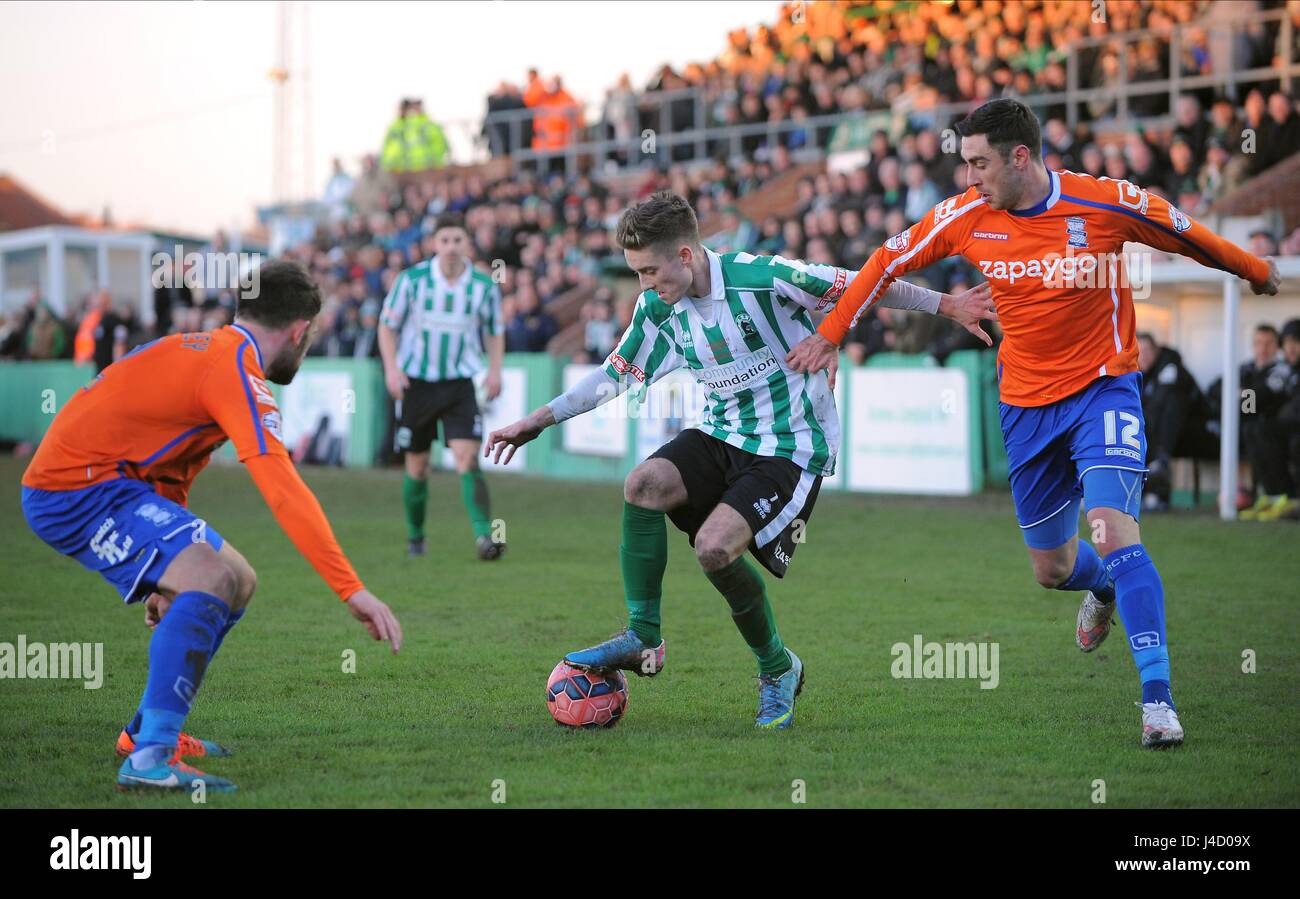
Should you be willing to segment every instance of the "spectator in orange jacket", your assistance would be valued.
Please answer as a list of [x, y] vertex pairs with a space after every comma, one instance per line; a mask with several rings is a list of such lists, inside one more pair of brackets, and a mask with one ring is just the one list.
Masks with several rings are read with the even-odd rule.
[[540, 101], [534, 127], [533, 150], [550, 150], [561, 149], [572, 142], [576, 130], [584, 126], [581, 110], [574, 98], [563, 88], [560, 78], [556, 76], [549, 81], [544, 97]]

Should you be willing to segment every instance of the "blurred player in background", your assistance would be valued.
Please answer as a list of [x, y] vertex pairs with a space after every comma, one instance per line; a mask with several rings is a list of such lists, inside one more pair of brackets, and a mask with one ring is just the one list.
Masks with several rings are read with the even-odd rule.
[[[1171, 694], [1162, 581], [1140, 537], [1138, 521], [1147, 453], [1133, 303], [1122, 252], [1127, 240], [1183, 255], [1248, 280], [1256, 294], [1276, 294], [1280, 281], [1276, 266], [1221, 239], [1164, 200], [1131, 183], [1047, 169], [1042, 160], [1040, 126], [1031, 109], [1014, 99], [997, 99], [980, 106], [957, 126], [970, 186], [966, 192], [946, 200], [874, 253], [837, 307], [788, 357], [795, 371], [814, 372], [833, 365], [838, 346], [860, 315], [884, 295], [894, 278], [955, 254], [965, 257], [988, 277], [1004, 335], [998, 358], [1001, 424], [1009, 460], [1013, 500], [1038, 582], [1046, 588], [1086, 592], [1077, 618], [1076, 639], [1080, 650], [1091, 653], [1106, 638], [1117, 606], [1142, 682], [1143, 746], [1158, 747], [1180, 744], [1185, 736]], [[1092, 545], [1077, 538], [1080, 500], [1091, 526]]]
[[[829, 266], [745, 253], [717, 254], [701, 245], [695, 213], [684, 198], [664, 190], [623, 212], [616, 237], [642, 286], [630, 326], [602, 367], [524, 419], [489, 435], [486, 449], [508, 462], [515, 450], [552, 425], [591, 410], [633, 387], [632, 401], [640, 402], [651, 383], [685, 366], [708, 393], [703, 423], [680, 433], [632, 471], [625, 481], [621, 555], [629, 628], [604, 643], [565, 656], [574, 667], [599, 670], [620, 669], [651, 677], [664, 668], [665, 644], [660, 632], [662, 581], [667, 559], [666, 515], [689, 537], [706, 577], [726, 599], [737, 627], [756, 658], [759, 672], [758, 728], [781, 729], [792, 724], [795, 699], [803, 683], [803, 664], [780, 637], [762, 575], [744, 558], [747, 549], [776, 577], [783, 578], [809, 521], [823, 477], [834, 473], [839, 447], [839, 421], [833, 393], [834, 374], [803, 375], [785, 366], [784, 354], [815, 328], [809, 314], [833, 308], [855, 273]], [[993, 317], [984, 285], [955, 298], [899, 281], [886, 299], [886, 306], [947, 314], [989, 343], [978, 321]]]
[[474, 269], [469, 260], [470, 239], [460, 218], [452, 213], [439, 218], [434, 236], [435, 256], [404, 271], [397, 277], [382, 307], [378, 337], [388, 391], [398, 405], [397, 445], [405, 453], [404, 502], [410, 556], [424, 555], [430, 449], [442, 423], [443, 437], [454, 458], [464, 504], [474, 533], [478, 558], [493, 561], [503, 555], [506, 543], [493, 540], [488, 489], [477, 459], [482, 439], [482, 418], [472, 379], [486, 368], [485, 398], [489, 403], [501, 393], [504, 338], [500, 290], [489, 276]]
[[109, 580], [127, 603], [146, 601], [146, 623], [152, 627], [147, 684], [136, 716], [119, 737], [119, 787], [236, 789], [230, 781], [198, 771], [181, 761], [182, 756], [229, 755], [219, 744], [191, 737], [181, 731], [207, 668], [225, 638], [245, 612], [256, 585], [255, 573], [243, 556], [210, 525], [187, 508], [189, 487], [217, 449], [229, 439], [283, 530], [375, 640], [388, 640], [396, 653], [402, 640], [399, 622], [385, 604], [365, 589], [337, 542], [320, 505], [297, 472], [282, 441], [280, 414], [266, 381], [284, 385], [292, 381], [315, 334], [321, 303], [319, 288], [296, 262], [269, 262], [260, 268], [256, 291], [239, 299], [235, 324], [211, 332], [176, 334], [144, 344], [111, 366], [71, 398], [52, 423], [22, 479], [22, 504], [28, 524], [43, 541]]

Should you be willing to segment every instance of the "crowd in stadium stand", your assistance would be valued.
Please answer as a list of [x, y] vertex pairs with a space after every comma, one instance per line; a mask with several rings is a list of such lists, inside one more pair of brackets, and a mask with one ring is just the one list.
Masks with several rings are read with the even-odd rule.
[[[578, 316], [582, 332], [576, 359], [595, 361], [607, 355], [630, 316], [636, 288], [600, 276], [623, 268], [612, 231], [626, 203], [665, 186], [689, 198], [706, 228], [705, 243], [716, 251], [743, 249], [859, 268], [873, 250], [945, 197], [966, 189], [964, 166], [940, 136], [955, 116], [940, 120], [935, 109], [946, 102], [974, 105], [996, 96], [1019, 96], [1041, 114], [1046, 165], [1134, 181], [1199, 216], [1228, 192], [1300, 148], [1300, 115], [1278, 82], [1253, 83], [1232, 96], [1203, 90], [1184, 92], [1170, 108], [1168, 90], [1131, 99], [1122, 132], [1105, 126], [1119, 110], [1113, 97], [1090, 102], [1073, 130], [1061, 104], [1034, 100], [1067, 86], [1067, 48], [1082, 38], [1104, 39], [1077, 52], [1078, 86], [1114, 87], [1121, 76], [1119, 33], [1146, 27], [1157, 35], [1128, 45], [1131, 83], [1169, 78], [1169, 29], [1213, 10], [1206, 2], [1107, 2], [1100, 20], [1089, 3], [962, 0], [952, 4], [874, 4], [875, 14], [852, 18], [844, 5], [791, 4], [773, 26], [734, 32], [718, 59], [661, 71], [639, 92], [625, 74], [606, 94], [599, 120], [589, 126], [559, 77], [529, 70], [523, 88], [502, 82], [488, 99], [489, 116], [481, 132], [491, 155], [560, 150], [578, 140], [616, 139], [614, 162], [639, 174], [612, 190], [591, 174], [566, 175], [544, 165], [496, 180], [464, 173], [424, 179], [409, 177], [447, 164], [447, 141], [416, 99], [404, 101], [378, 152], [352, 174], [337, 160], [322, 200], [328, 214], [313, 240], [286, 251], [311, 268], [326, 299], [315, 355], [377, 357], [376, 326], [381, 302], [400, 270], [432, 254], [431, 229], [445, 211], [463, 215], [480, 265], [502, 285], [508, 352], [542, 352], [564, 325], [549, 309], [565, 295], [590, 295]], [[791, 212], [748, 221], [739, 201], [829, 147], [833, 129], [819, 124], [745, 136], [737, 156], [726, 141], [704, 140], [707, 158], [694, 159], [695, 141], [643, 154], [640, 143], [645, 130], [681, 133], [697, 126], [780, 125], [830, 115], [854, 117], [883, 112], [888, 125], [865, 132], [866, 164], [802, 178]], [[35, 295], [19, 314], [0, 321], [0, 358], [77, 358], [104, 366], [150, 334], [100, 291], [64, 322]], [[1243, 451], [1256, 469], [1259, 491], [1296, 494], [1300, 377], [1300, 321], [1276, 330], [1271, 356], [1260, 346], [1252, 371], [1277, 399], [1243, 434]], [[1170, 349], [1147, 340], [1144, 350], [1153, 438], [1152, 501], [1157, 507], [1169, 498], [1162, 476], [1170, 457], [1211, 453], [1215, 389], [1202, 393]], [[927, 352], [941, 361], [954, 350], [983, 347], [972, 335], [939, 319], [881, 309], [864, 315], [847, 340], [846, 353], [858, 364], [877, 352]], [[1196, 28], [1181, 43], [1181, 77], [1269, 66], [1282, 56], [1277, 22], [1247, 27], [1224, 47]], [[234, 315], [232, 291], [161, 287], [154, 298], [156, 333], [221, 326]], [[961, 260], [946, 260], [911, 279], [954, 292], [974, 283], [976, 273]], [[1286, 235], [1256, 232], [1249, 248], [1259, 255], [1300, 255], [1300, 228]], [[1300, 1], [1285, 4], [1300, 36]], [[1160, 378], [1174, 370], [1172, 388]]]

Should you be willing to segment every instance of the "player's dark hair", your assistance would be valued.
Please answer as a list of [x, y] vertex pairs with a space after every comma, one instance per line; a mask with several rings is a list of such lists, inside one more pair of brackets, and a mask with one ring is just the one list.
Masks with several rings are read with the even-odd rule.
[[320, 289], [302, 263], [290, 260], [275, 260], [262, 264], [258, 270], [254, 290], [240, 290], [237, 302], [237, 316], [248, 319], [271, 329], [283, 329], [298, 321], [314, 319], [320, 312], [322, 304]]
[[1275, 340], [1280, 340], [1280, 334], [1277, 328], [1270, 324], [1266, 323], [1258, 324], [1255, 329], [1256, 333], [1261, 332], [1270, 334]]
[[1136, 334], [1136, 339], [1140, 341], [1145, 341], [1158, 348], [1159, 344], [1151, 333], [1146, 331], [1141, 331]]
[[452, 212], [446, 212], [437, 217], [433, 233], [448, 228], [457, 228], [462, 230], [466, 230], [465, 219], [460, 213]]
[[621, 249], [646, 249], [668, 245], [689, 244], [693, 246], [699, 244], [699, 228], [695, 213], [686, 199], [669, 190], [660, 190], [626, 209], [620, 217], [616, 231], [616, 241]]
[[1022, 102], [1011, 98], [999, 98], [987, 102], [977, 108], [956, 124], [956, 131], [961, 137], [985, 134], [991, 146], [995, 148], [1004, 161], [1008, 161], [1015, 147], [1022, 145], [1027, 147], [1032, 158], [1041, 158], [1042, 144], [1040, 123], [1032, 110]]

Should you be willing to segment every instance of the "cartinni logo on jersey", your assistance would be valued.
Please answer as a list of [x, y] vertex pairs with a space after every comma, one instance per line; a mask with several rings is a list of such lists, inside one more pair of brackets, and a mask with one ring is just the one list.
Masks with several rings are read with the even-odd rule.
[[1082, 249], [1088, 247], [1088, 241], [1085, 221], [1082, 217], [1073, 216], [1066, 218], [1067, 241], [1069, 247]]

